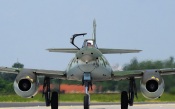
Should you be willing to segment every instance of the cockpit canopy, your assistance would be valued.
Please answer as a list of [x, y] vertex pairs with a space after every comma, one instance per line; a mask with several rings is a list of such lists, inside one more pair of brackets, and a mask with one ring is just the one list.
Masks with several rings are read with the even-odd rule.
[[92, 39], [88, 39], [84, 40], [83, 48], [84, 47], [96, 47], [95, 43], [94, 45], [94, 40]]

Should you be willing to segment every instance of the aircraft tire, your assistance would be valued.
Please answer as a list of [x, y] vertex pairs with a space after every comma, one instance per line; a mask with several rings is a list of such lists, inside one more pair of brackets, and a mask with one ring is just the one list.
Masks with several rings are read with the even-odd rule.
[[89, 95], [86, 94], [84, 97], [84, 109], [89, 109]]
[[128, 95], [126, 91], [122, 91], [121, 96], [121, 109], [128, 109]]
[[51, 101], [51, 109], [58, 109], [58, 92], [52, 92]]

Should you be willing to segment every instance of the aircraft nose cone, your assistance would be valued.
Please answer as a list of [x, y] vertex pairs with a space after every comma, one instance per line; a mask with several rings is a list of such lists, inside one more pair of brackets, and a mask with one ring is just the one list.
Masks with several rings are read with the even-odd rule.
[[81, 58], [82, 61], [87, 63], [91, 61], [93, 61], [93, 57], [90, 55], [83, 55]]

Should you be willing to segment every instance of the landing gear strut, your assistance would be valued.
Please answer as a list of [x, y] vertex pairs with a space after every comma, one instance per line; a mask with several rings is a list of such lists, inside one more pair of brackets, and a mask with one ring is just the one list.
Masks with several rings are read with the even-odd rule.
[[89, 87], [91, 87], [92, 90], [92, 81], [91, 74], [89, 72], [85, 72], [83, 76], [82, 82], [82, 86], [83, 84], [85, 86], [85, 90], [84, 103], [84, 109], [89, 109], [90, 101], [90, 95], [88, 91], [89, 91]]
[[129, 80], [129, 89], [128, 94], [126, 91], [122, 91], [121, 96], [121, 109], [128, 109], [128, 105], [133, 106], [134, 99], [134, 95], [135, 95], [137, 99], [137, 89], [134, 77], [131, 77]]
[[50, 78], [49, 77], [45, 77], [44, 79], [43, 88], [43, 96], [45, 96], [45, 100], [46, 106], [50, 106]]
[[45, 96], [45, 100], [46, 106], [50, 106], [51, 104], [51, 109], [58, 109], [58, 92], [54, 91], [53, 93], [52, 91], [52, 95], [51, 97], [50, 90], [50, 78], [49, 77], [45, 77], [44, 79], [43, 90], [43, 96]]
[[129, 95], [128, 102], [130, 106], [133, 106], [134, 99], [134, 95], [137, 97], [135, 98], [139, 98], [137, 96], [137, 89], [135, 81], [136, 80], [132, 77], [131, 79], [130, 77], [129, 88], [129, 94], [128, 92]]

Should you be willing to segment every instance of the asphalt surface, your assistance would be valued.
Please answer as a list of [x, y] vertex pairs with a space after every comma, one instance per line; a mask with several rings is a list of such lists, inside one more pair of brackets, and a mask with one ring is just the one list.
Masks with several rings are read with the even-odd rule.
[[[23, 103], [19, 102], [18, 104], [18, 102], [14, 103], [15, 102], [10, 103], [6, 102], [5, 103], [1, 102], [0, 105], [0, 107], [32, 107], [41, 106], [45, 106], [45, 103], [41, 102], [31, 103]], [[59, 103], [59, 106], [81, 106], [84, 104], [82, 103], [76, 103], [68, 102], [66, 103]], [[119, 103], [107, 103], [103, 102], [105, 103], [101, 102], [103, 103], [91, 103], [91, 105], [117, 105], [118, 104], [119, 106]]]
[[[46, 107], [42, 105], [44, 105], [44, 103], [0, 103], [0, 109], [50, 109], [50, 107]], [[138, 103], [134, 104], [134, 106], [130, 107], [130, 105], [128, 109], [175, 109], [175, 103], [155, 103], [157, 104], [153, 103], [149, 104], [145, 103]], [[120, 109], [120, 104], [118, 103], [92, 103], [90, 107], [90, 109]], [[83, 109], [83, 107], [82, 103], [60, 103], [59, 109]]]

